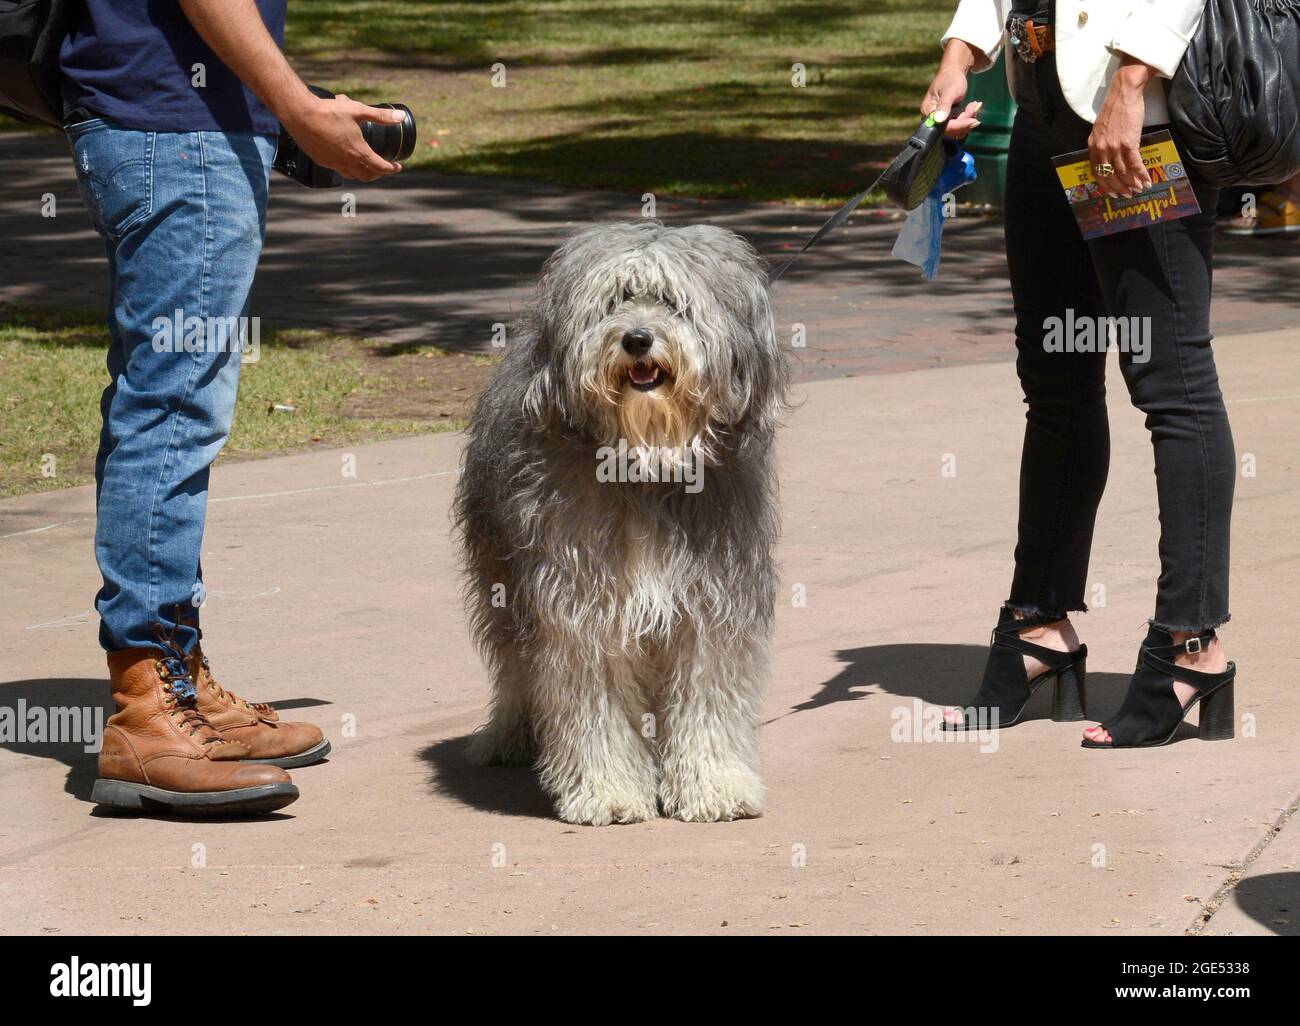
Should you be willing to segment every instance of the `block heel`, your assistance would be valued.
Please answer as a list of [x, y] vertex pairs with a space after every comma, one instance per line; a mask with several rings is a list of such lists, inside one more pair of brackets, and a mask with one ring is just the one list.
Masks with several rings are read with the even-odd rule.
[[1074, 722], [1086, 719], [1086, 658], [1081, 658], [1078, 662], [1062, 669], [1055, 681], [1052, 720], [1056, 722]]
[[1207, 741], [1230, 740], [1235, 737], [1235, 719], [1234, 680], [1229, 680], [1200, 698], [1198, 733], [1199, 739]]

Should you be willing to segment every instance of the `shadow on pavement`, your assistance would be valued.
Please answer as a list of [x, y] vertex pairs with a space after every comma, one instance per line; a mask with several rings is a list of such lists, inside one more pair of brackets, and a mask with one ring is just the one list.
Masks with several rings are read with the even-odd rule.
[[155, 819], [170, 823], [187, 824], [238, 824], [291, 821], [296, 817], [293, 813], [279, 812], [240, 815], [231, 813], [216, 815], [206, 815], [198, 814], [190, 815], [171, 812], [166, 813], [149, 810], [123, 810], [94, 806], [89, 815], [95, 819], [116, 819], [120, 820], [143, 819]]
[[68, 769], [64, 791], [83, 802], [88, 802], [97, 772], [98, 729], [114, 711], [108, 679], [102, 678], [49, 678], [20, 680], [0, 683], [0, 716], [13, 716], [16, 722], [24, 710], [42, 709], [52, 718], [53, 710], [75, 710], [80, 714], [63, 722], [78, 732], [75, 736], [61, 732], [68, 740], [33, 740], [30, 725], [22, 725], [22, 733], [15, 736], [8, 724], [0, 737], [0, 748], [20, 754], [55, 760], [65, 765]]
[[1240, 909], [1276, 935], [1294, 937], [1300, 936], [1300, 872], [1283, 872], [1247, 877], [1241, 880], [1233, 891], [1234, 900]]
[[496, 814], [541, 818], [554, 818], [554, 811], [551, 802], [542, 790], [532, 767], [478, 766], [470, 762], [467, 751], [470, 734], [438, 741], [420, 751], [420, 757], [431, 766], [432, 774], [431, 784], [436, 792], [479, 810]]
[[[874, 693], [863, 689], [875, 686], [890, 694], [917, 699], [933, 706], [966, 706], [979, 688], [987, 655], [987, 647], [955, 644], [893, 644], [840, 650], [835, 655], [845, 665], [812, 696], [777, 718], [842, 702], [871, 698]], [[1129, 674], [1089, 672], [1086, 679], [1087, 721], [1105, 720], [1118, 710], [1129, 684]], [[1051, 684], [1041, 687], [1031, 700], [1026, 720], [1043, 719], [1051, 715]], [[1175, 742], [1196, 736], [1196, 728], [1184, 723], [1175, 737]]]

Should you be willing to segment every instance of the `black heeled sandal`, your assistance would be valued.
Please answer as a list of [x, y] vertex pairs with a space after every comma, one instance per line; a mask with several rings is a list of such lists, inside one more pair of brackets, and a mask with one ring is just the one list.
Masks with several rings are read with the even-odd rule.
[[[960, 724], [943, 723], [943, 729], [956, 731], [1011, 726], [1019, 722], [1034, 693], [1050, 680], [1055, 682], [1052, 721], [1073, 722], [1085, 719], [1086, 644], [1073, 652], [1065, 652], [1036, 645], [1020, 637], [1021, 631], [1053, 623], [1061, 619], [1034, 615], [1016, 618], [1011, 607], [1003, 605], [991, 636], [989, 653], [982, 683], [972, 703], [964, 709], [964, 722]], [[1042, 661], [1049, 669], [1030, 680], [1023, 659], [1024, 654]]]
[[[1111, 726], [1101, 724], [1112, 739], [1105, 743], [1084, 738], [1081, 745], [1086, 748], [1122, 748], [1162, 746], [1171, 742], [1186, 716], [1195, 706], [1200, 705], [1198, 736], [1203, 740], [1228, 740], [1235, 736], [1234, 691], [1236, 664], [1229, 662], [1226, 670], [1220, 673], [1205, 673], [1176, 665], [1172, 659], [1180, 652], [1194, 654], [1202, 650], [1217, 634], [1212, 628], [1182, 642], [1174, 644], [1171, 633], [1153, 625], [1140, 649], [1138, 663], [1125, 698]], [[1193, 686], [1197, 693], [1184, 707], [1177, 698], [1173, 685], [1175, 679]]]

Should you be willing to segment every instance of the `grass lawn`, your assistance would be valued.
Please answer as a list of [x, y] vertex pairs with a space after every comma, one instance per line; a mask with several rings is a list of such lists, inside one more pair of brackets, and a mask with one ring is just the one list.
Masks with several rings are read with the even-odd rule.
[[[416, 113], [422, 137], [411, 165], [464, 174], [509, 176], [661, 194], [827, 202], [854, 194], [915, 126], [917, 106], [940, 56], [937, 41], [955, 6], [954, 0], [512, 0], [504, 2], [436, 2], [432, 0], [290, 0], [286, 47], [297, 68], [316, 82], [367, 100], [406, 101]], [[807, 86], [792, 86], [793, 63], [806, 66]], [[505, 87], [493, 87], [492, 65], [505, 65]]]
[[[476, 394], [490, 369], [490, 359], [425, 348], [394, 355], [357, 339], [318, 332], [262, 329], [260, 359], [243, 367], [234, 430], [219, 460], [256, 458], [305, 448], [350, 445], [408, 434], [461, 428], [470, 397]], [[108, 380], [104, 365], [106, 333], [100, 316], [77, 311], [30, 308], [0, 303], [0, 480], [0, 497], [85, 483], [93, 479], [93, 464], [99, 431], [99, 396]], [[293, 406], [293, 412], [273, 410], [277, 404]]]
[[[957, 0], [359, 0], [289, 0], [285, 50], [306, 79], [366, 101], [405, 101], [417, 115], [421, 139], [409, 166], [462, 174], [498, 175], [660, 194], [831, 203], [857, 192], [915, 128], [919, 100], [938, 63], [938, 39]], [[792, 66], [798, 61], [806, 68], [806, 85], [792, 85]], [[492, 67], [504, 64], [504, 87], [494, 87]], [[29, 129], [2, 116], [0, 129]]]

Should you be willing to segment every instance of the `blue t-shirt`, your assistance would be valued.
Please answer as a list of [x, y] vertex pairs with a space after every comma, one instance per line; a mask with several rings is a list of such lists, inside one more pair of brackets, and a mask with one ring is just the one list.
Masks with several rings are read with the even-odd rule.
[[[61, 46], [60, 63], [65, 76], [64, 98], [69, 108], [81, 106], [129, 128], [159, 131], [209, 131], [278, 133], [278, 120], [214, 54], [190, 23], [176, 0], [85, 0], [79, 20]], [[287, 0], [256, 0], [262, 17], [278, 45], [282, 45]]]

